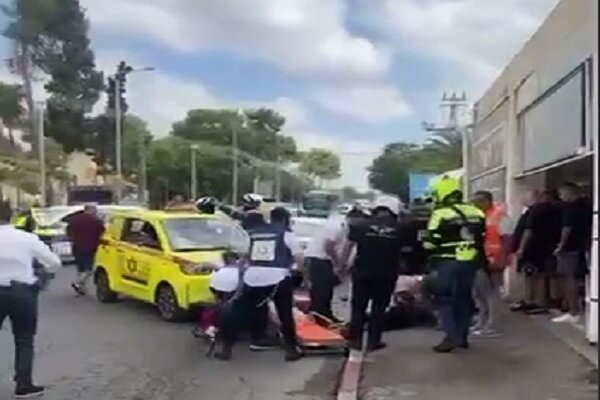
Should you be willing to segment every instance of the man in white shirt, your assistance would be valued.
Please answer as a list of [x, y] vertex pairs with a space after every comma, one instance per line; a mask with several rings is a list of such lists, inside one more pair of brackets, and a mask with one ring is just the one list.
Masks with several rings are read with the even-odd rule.
[[332, 300], [335, 286], [340, 281], [339, 274], [340, 265], [339, 260], [339, 251], [347, 235], [348, 229], [348, 225], [352, 220], [363, 217], [363, 213], [357, 209], [351, 209], [345, 217], [341, 216], [337, 216], [330, 218], [314, 237], [310, 241], [305, 253], [307, 267], [310, 284], [310, 311], [323, 316], [335, 322], [340, 322], [334, 315], [332, 309]]
[[[289, 230], [290, 220], [290, 213], [282, 207], [277, 207], [271, 211], [270, 217], [271, 223], [255, 227], [249, 231], [251, 241], [249, 253], [249, 266], [243, 277], [244, 284], [241, 296], [234, 306], [234, 314], [243, 318], [247, 318], [247, 325], [250, 330], [253, 342], [251, 348], [257, 350], [268, 346], [262, 346], [262, 339], [266, 330], [267, 316], [263, 309], [271, 299], [275, 304], [281, 325], [281, 331], [284, 342], [286, 361], [297, 361], [301, 356], [297, 348], [295, 325], [293, 315], [293, 300], [294, 284], [290, 274], [294, 262], [300, 267], [304, 264], [302, 247], [299, 238]], [[232, 348], [238, 332], [225, 332], [222, 328], [223, 342], [223, 348], [214, 356], [223, 360], [230, 360], [232, 353]]]
[[15, 345], [15, 379], [16, 385], [15, 398], [29, 398], [44, 395], [44, 388], [33, 384], [32, 375], [34, 351], [34, 337], [36, 333], [38, 316], [37, 307], [38, 297], [37, 278], [33, 267], [36, 261], [47, 268], [58, 268], [61, 264], [60, 258], [53, 253], [36, 235], [14, 228], [5, 221], [0, 221], [0, 328], [7, 317], [11, 322]]

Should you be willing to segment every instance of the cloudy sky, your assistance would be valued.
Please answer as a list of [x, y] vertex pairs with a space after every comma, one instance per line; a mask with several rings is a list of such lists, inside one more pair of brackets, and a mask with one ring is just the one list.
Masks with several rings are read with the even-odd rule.
[[[131, 111], [147, 120], [155, 136], [167, 135], [172, 122], [183, 118], [189, 109], [196, 108], [269, 106], [287, 116], [286, 133], [294, 136], [302, 147], [321, 146], [336, 150], [342, 157], [342, 184], [367, 188], [366, 168], [384, 144], [393, 141], [422, 141], [427, 135], [421, 131], [421, 122], [440, 120], [438, 102], [443, 91], [465, 91], [471, 100], [476, 100], [552, 9], [559, 0], [81, 0], [91, 22], [91, 36], [99, 68], [111, 73], [121, 59], [136, 67], [153, 66], [155, 71], [131, 76], [128, 90]], [[10, 45], [2, 43], [0, 49], [7, 53]], [[8, 79], [4, 70], [0, 78]]]

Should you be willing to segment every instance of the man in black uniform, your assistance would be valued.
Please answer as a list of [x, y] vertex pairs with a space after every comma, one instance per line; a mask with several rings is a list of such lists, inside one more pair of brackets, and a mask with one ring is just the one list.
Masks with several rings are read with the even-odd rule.
[[344, 247], [341, 259], [341, 264], [346, 265], [352, 251], [356, 246], [356, 255], [354, 264], [351, 268], [352, 284], [351, 317], [348, 335], [350, 347], [357, 350], [362, 349], [362, 337], [364, 326], [367, 321], [367, 308], [371, 301], [371, 312], [368, 324], [368, 333], [367, 350], [372, 351], [384, 348], [385, 344], [382, 340], [385, 312], [390, 302], [399, 271], [400, 257], [403, 239], [398, 217], [400, 206], [399, 200], [390, 196], [383, 196], [376, 200], [373, 215], [362, 223], [350, 226], [348, 241]]
[[216, 199], [207, 197], [199, 199], [196, 204], [199, 205], [203, 205], [213, 200], [218, 209], [232, 218], [239, 221], [244, 230], [248, 231], [265, 224], [266, 222], [263, 214], [259, 210], [263, 199], [259, 196], [254, 194], [249, 193], [242, 196], [242, 212], [237, 211], [231, 207], [220, 204], [217, 204]]

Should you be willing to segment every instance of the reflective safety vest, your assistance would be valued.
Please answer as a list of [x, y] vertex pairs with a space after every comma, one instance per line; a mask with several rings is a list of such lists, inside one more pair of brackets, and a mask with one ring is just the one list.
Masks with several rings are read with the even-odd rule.
[[249, 231], [250, 241], [250, 247], [249, 256], [250, 266], [257, 267], [266, 267], [288, 269], [292, 267], [293, 263], [293, 257], [290, 250], [285, 243], [285, 234], [287, 230], [282, 226], [271, 224], [264, 224]]
[[500, 230], [500, 225], [503, 219], [507, 217], [507, 214], [503, 208], [495, 204], [491, 209], [487, 210], [485, 214], [486, 218], [485, 252], [489, 262], [490, 269], [497, 271], [503, 271], [510, 263], [510, 259], [507, 259], [506, 262], [501, 265], [497, 262], [503, 249], [502, 236]]
[[483, 255], [483, 244], [485, 233], [485, 214], [478, 208], [468, 204], [453, 204], [455, 205], [442, 206], [434, 210], [429, 221], [427, 229], [427, 236], [424, 241], [424, 246], [434, 258], [440, 258], [455, 259], [459, 261], [473, 261], [479, 256]]

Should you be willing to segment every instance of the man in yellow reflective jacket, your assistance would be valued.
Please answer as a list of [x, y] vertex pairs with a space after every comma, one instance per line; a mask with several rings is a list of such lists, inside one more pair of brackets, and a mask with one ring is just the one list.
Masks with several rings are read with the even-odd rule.
[[457, 348], [469, 348], [468, 337], [469, 329], [474, 312], [472, 293], [474, 278], [478, 269], [483, 267], [485, 256], [483, 249], [485, 230], [485, 216], [479, 208], [463, 202], [459, 180], [448, 177], [443, 177], [432, 183], [432, 195], [435, 205], [427, 227], [427, 236], [424, 241], [424, 246], [429, 253], [432, 272], [429, 277], [434, 293], [436, 306], [442, 329], [446, 335], [442, 342], [434, 347], [434, 351], [442, 353], [450, 352]]

